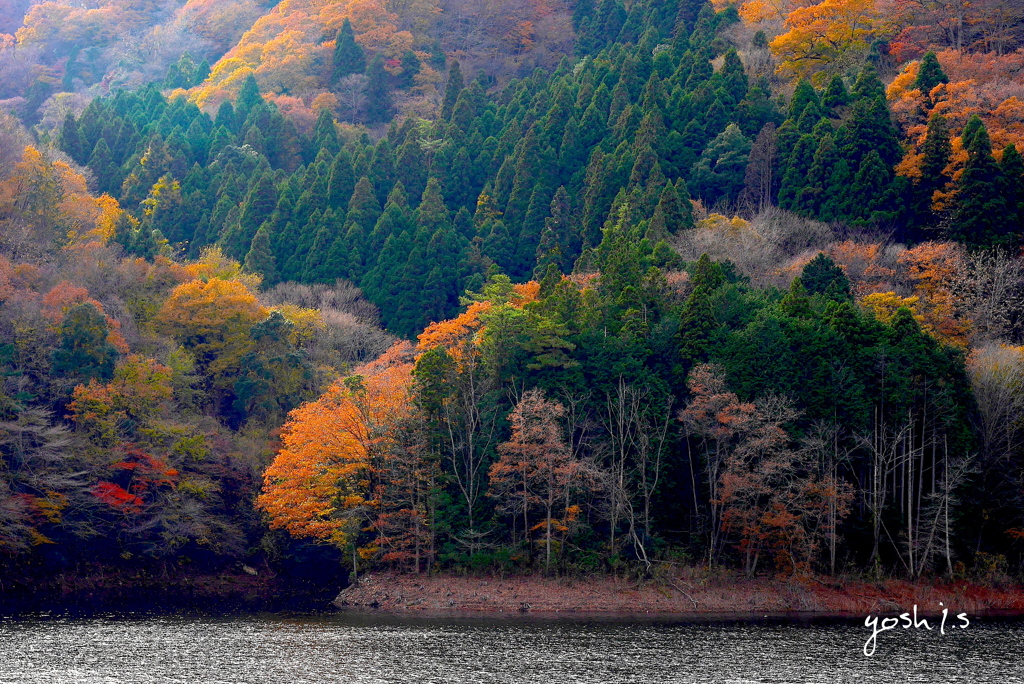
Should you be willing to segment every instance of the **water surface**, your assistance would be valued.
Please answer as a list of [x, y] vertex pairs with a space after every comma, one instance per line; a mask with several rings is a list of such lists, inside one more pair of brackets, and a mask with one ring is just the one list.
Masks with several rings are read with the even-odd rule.
[[88, 684], [205, 683], [217, 684], [384, 683], [606, 684], [723, 683], [943, 682], [947, 683], [1024, 682], [1024, 621], [972, 619], [968, 629], [927, 630], [899, 629], [879, 635], [876, 655], [866, 658], [861, 651], [870, 632], [861, 621], [730, 621], [676, 622], [667, 620], [490, 618], [440, 619], [342, 614], [299, 616], [263, 615], [231, 618], [106, 616], [85, 618], [39, 617], [0, 620], [0, 683]]

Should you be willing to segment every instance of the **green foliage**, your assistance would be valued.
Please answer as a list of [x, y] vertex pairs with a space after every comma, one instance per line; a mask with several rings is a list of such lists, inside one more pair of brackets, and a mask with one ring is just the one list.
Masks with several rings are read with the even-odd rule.
[[990, 140], [983, 122], [976, 114], [966, 125], [962, 137], [969, 157], [957, 186], [951, 221], [946, 231], [948, 236], [972, 246], [989, 246], [1004, 245], [1015, 239], [1006, 221], [1007, 203], [1004, 193], [992, 191], [1003, 186], [1003, 175], [992, 154]]
[[92, 379], [101, 380], [108, 380], [113, 377], [114, 367], [119, 354], [116, 348], [108, 341], [109, 329], [106, 320], [92, 303], [83, 303], [75, 306], [68, 310], [59, 328], [60, 344], [52, 353], [52, 371], [59, 376], [72, 377], [87, 381]]
[[338, 32], [335, 43], [335, 47], [332, 58], [332, 77], [335, 82], [351, 74], [362, 74], [366, 69], [366, 62], [364, 50], [355, 41], [354, 33], [347, 17]]
[[839, 302], [853, 300], [849, 281], [842, 269], [828, 256], [823, 253], [819, 253], [804, 266], [799, 279], [808, 295], [823, 295], [829, 299]]

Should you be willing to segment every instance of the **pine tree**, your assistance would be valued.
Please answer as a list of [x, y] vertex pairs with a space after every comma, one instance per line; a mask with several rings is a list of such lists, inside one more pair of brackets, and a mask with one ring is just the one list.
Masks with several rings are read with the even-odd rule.
[[822, 106], [826, 108], [829, 112], [834, 113], [840, 108], [848, 104], [850, 96], [846, 88], [845, 82], [841, 76], [835, 75], [830, 81], [821, 101]]
[[401, 59], [401, 64], [402, 72], [399, 77], [399, 88], [408, 89], [415, 85], [415, 76], [421, 72], [421, 62], [412, 50], [406, 50]]
[[101, 138], [97, 143], [88, 161], [88, 166], [95, 176], [97, 183], [97, 189], [102, 193], [108, 193], [115, 196], [120, 195], [121, 183], [121, 176], [119, 168], [112, 160], [110, 150], [105, 140]]
[[52, 353], [53, 372], [59, 377], [71, 377], [83, 380], [96, 379], [102, 381], [108, 380], [113, 377], [118, 351], [108, 340], [109, 329], [105, 318], [92, 303], [82, 303], [69, 309], [59, 327], [60, 344]]
[[[664, 239], [684, 228], [684, 218], [681, 207], [678, 194], [674, 186], [668, 184], [662, 192], [659, 200], [651, 219], [646, 237], [653, 242]], [[692, 209], [691, 207], [690, 220], [690, 227], [692, 227]]]
[[420, 205], [416, 212], [416, 225], [427, 230], [430, 235], [441, 229], [450, 227], [451, 215], [445, 204], [440, 191], [440, 185], [436, 178], [431, 177], [423, 193]]
[[317, 156], [322, 151], [332, 158], [340, 151], [340, 144], [335, 126], [334, 120], [329, 109], [325, 108], [319, 112], [313, 131], [313, 150]]
[[219, 107], [214, 122], [215, 128], [222, 127], [228, 131], [237, 132], [238, 123], [236, 119], [234, 108], [230, 101], [224, 99]]
[[859, 73], [852, 89], [852, 94], [855, 98], [873, 101], [879, 97], [885, 98], [885, 89], [884, 85], [879, 78], [875, 67], [868, 63]]
[[780, 302], [780, 307], [784, 313], [791, 317], [798, 318], [811, 318], [815, 316], [808, 296], [808, 292], [803, 283], [801, 277], [792, 279], [790, 289]]
[[78, 124], [72, 114], [68, 113], [65, 117], [58, 139], [58, 144], [59, 148], [69, 155], [77, 164], [85, 164], [87, 157], [87, 153], [81, 140]]
[[891, 204], [892, 198], [892, 182], [894, 175], [891, 167], [884, 162], [875, 150], [871, 150], [864, 158], [857, 171], [849, 191], [849, 219], [864, 223], [875, 223], [895, 219], [894, 208]]
[[926, 137], [921, 149], [923, 157], [920, 178], [915, 189], [917, 222], [920, 227], [935, 223], [936, 219], [932, 211], [932, 203], [935, 191], [942, 191], [951, 180], [945, 171], [952, 154], [952, 149], [949, 132], [945, 118], [941, 114], [935, 113], [929, 119]]
[[236, 102], [235, 109], [235, 118], [237, 124], [243, 124], [250, 113], [256, 107], [263, 104], [263, 102], [257, 82], [253, 74], [249, 74], [243, 83]]
[[[797, 84], [789, 108], [788, 118], [795, 122], [799, 120], [805, 109], [809, 106], [813, 106], [816, 113], [820, 108], [820, 101], [816, 92], [810, 82], [805, 79], [800, 79]], [[815, 116], [815, 120], [821, 116]]]
[[537, 247], [534, 274], [542, 274], [547, 271], [548, 265], [552, 265], [563, 273], [569, 273], [579, 250], [578, 240], [572, 229], [572, 221], [570, 199], [565, 187], [560, 185], [550, 204], [549, 215], [544, 222], [544, 227]]
[[336, 82], [351, 74], [362, 74], [366, 69], [365, 54], [362, 47], [355, 41], [354, 34], [349, 20], [347, 17], [337, 35], [335, 49], [333, 55], [333, 69], [332, 73], [333, 81]]
[[211, 72], [211, 68], [208, 59], [204, 58], [197, 66], [193, 75], [191, 85], [196, 86], [202, 84], [209, 76]]

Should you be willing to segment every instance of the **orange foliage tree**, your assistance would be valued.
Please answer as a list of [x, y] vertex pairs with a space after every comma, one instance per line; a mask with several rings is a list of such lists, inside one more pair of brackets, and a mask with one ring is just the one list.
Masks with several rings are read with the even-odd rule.
[[[381, 552], [387, 560], [408, 560], [410, 551], [418, 565], [419, 544], [429, 532], [422, 491], [409, 497], [408, 491], [392, 493], [402, 475], [423, 480], [423, 469], [409, 463], [406, 428], [413, 416], [411, 344], [399, 343], [381, 358], [356, 370], [356, 374], [334, 383], [319, 399], [292, 411], [281, 435], [282, 447], [264, 474], [263, 493], [257, 498], [257, 507], [267, 515], [272, 528], [285, 529], [295, 537], [316, 539], [342, 547], [355, 543], [362, 528], [377, 532], [377, 537], [360, 551], [365, 558]], [[404, 518], [417, 534], [394, 534], [394, 520]], [[418, 485], [403, 478], [402, 487]]]
[[[214, 65], [206, 82], [193, 90], [192, 97], [200, 106], [212, 106], [223, 99], [236, 96], [246, 78], [252, 73], [264, 92], [280, 92], [311, 99], [331, 82], [331, 57], [334, 47], [334, 38], [346, 18], [350, 20], [357, 42], [369, 52], [396, 58], [415, 46], [413, 32], [399, 28], [400, 19], [389, 3], [378, 0], [345, 0], [338, 2], [323, 0], [284, 0], [258, 19], [233, 48]], [[424, 22], [415, 22], [417, 28], [424, 30], [429, 23], [425, 20], [439, 10], [435, 0], [418, 0], [410, 10], [411, 15], [424, 17]]]
[[924, 328], [939, 338], [964, 348], [967, 344], [967, 338], [972, 322], [960, 313], [959, 298], [956, 291], [959, 284], [963, 282], [967, 268], [965, 251], [962, 245], [951, 242], [927, 242], [901, 253], [897, 261], [907, 270], [908, 276], [914, 284], [915, 292], [921, 299], [921, 312], [924, 318]]
[[809, 572], [822, 540], [834, 538], [836, 523], [848, 514], [853, 488], [838, 479], [833, 471], [820, 472], [814, 466], [808, 450], [794, 448], [783, 426], [798, 416], [785, 399], [772, 396], [754, 403], [741, 403], [735, 394], [728, 390], [720, 368], [706, 364], [695, 367], [687, 381], [694, 398], [678, 416], [702, 443], [709, 477], [713, 523], [721, 528], [712, 530], [711, 560], [716, 553], [714, 545], [734, 534], [748, 574], [755, 573], [762, 552], [772, 552], [778, 571], [804, 574]]
[[71, 244], [92, 240], [106, 241], [113, 232], [113, 225], [121, 211], [117, 201], [106, 195], [96, 198], [89, 194], [85, 178], [63, 161], [51, 161], [35, 147], [29, 146], [24, 149], [21, 160], [14, 165], [13, 172], [0, 183], [0, 226], [3, 226], [8, 247], [16, 252], [35, 248], [33, 243], [52, 244]]
[[93, 380], [87, 385], [80, 385], [75, 388], [72, 401], [69, 407], [71, 416], [78, 430], [88, 438], [92, 447], [101, 451], [108, 449], [121, 441], [133, 438], [138, 430], [157, 414], [163, 404], [172, 398], [172, 372], [170, 368], [154, 360], [133, 354], [119, 364], [110, 383], [103, 384]]
[[944, 173], [955, 181], [959, 180], [968, 155], [959, 134], [972, 116], [980, 116], [992, 141], [993, 153], [998, 160], [1007, 145], [1014, 144], [1019, 149], [1024, 147], [1024, 85], [1018, 75], [1024, 67], [1024, 49], [1000, 56], [994, 53], [972, 54], [949, 49], [936, 54], [944, 73], [948, 76], [950, 82], [937, 84], [929, 93], [923, 93], [914, 86], [920, 66], [918, 61], [908, 62], [887, 89], [887, 95], [897, 121], [905, 131], [909, 143], [903, 159], [897, 167], [898, 174], [913, 178], [921, 177], [922, 150], [927, 134], [927, 121], [933, 113], [940, 114], [945, 118], [951, 132], [952, 157]]
[[[489, 469], [490, 495], [499, 500], [499, 509], [522, 517], [524, 537], [528, 540], [532, 531], [543, 530], [543, 546], [545, 550], [545, 568], [550, 569], [555, 533], [566, 534], [579, 512], [579, 506], [571, 503], [573, 489], [592, 488], [597, 481], [597, 473], [595, 469], [574, 455], [565, 441], [559, 422], [566, 410], [560, 403], [547, 400], [539, 389], [525, 392], [510, 415], [511, 435], [509, 440], [497, 446], [501, 457]], [[543, 518], [534, 525], [530, 524], [531, 512], [540, 510]]]

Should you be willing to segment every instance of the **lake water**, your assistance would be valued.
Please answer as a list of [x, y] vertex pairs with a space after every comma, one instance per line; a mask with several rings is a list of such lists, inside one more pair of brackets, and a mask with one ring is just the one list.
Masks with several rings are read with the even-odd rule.
[[701, 682], [745, 683], [922, 682], [1005, 684], [1024, 681], [1024, 622], [976, 619], [965, 629], [946, 629], [946, 635], [922, 629], [898, 629], [879, 635], [876, 655], [866, 658], [861, 650], [871, 632], [861, 620], [740, 622], [727, 620], [692, 622], [610, 619], [465, 618], [430, 619], [343, 614], [300, 616], [263, 615], [231, 618], [106, 616], [85, 618], [39, 617], [0, 620], [0, 682], [62, 684], [229, 683], [233, 684], [372, 683], [644, 684]]

